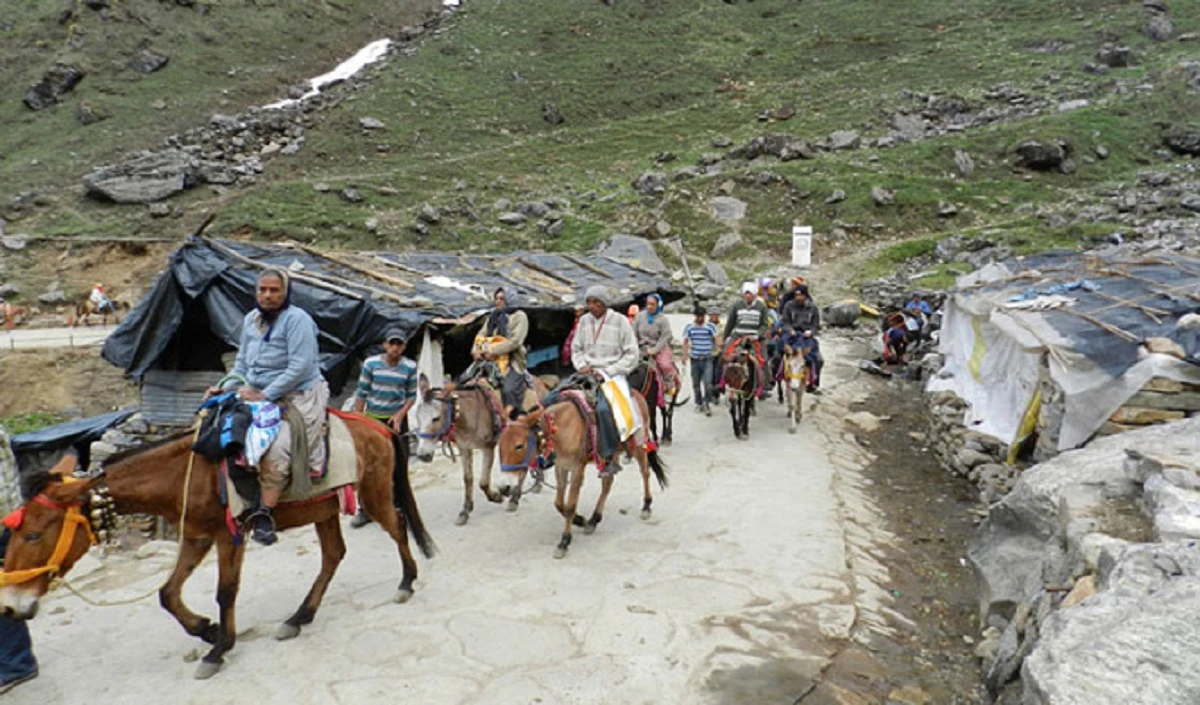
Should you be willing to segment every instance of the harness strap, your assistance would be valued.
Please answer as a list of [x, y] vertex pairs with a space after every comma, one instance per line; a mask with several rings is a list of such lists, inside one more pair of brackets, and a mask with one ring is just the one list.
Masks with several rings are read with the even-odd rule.
[[74, 541], [77, 529], [82, 526], [91, 544], [97, 542], [87, 518], [83, 516], [80, 510], [82, 502], [65, 505], [56, 502], [40, 494], [34, 497], [33, 501], [51, 508], [66, 510], [66, 515], [53, 552], [46, 565], [40, 567], [16, 571], [0, 571], [0, 587], [24, 583], [46, 574], [52, 578], [57, 577], [64, 561]]

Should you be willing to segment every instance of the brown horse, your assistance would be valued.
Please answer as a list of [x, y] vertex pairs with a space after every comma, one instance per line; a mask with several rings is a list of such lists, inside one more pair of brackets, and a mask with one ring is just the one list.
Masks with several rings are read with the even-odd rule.
[[[420, 401], [410, 412], [410, 420], [417, 430], [418, 442], [417, 457], [424, 462], [431, 462], [439, 444], [455, 443], [459, 449], [464, 485], [464, 502], [456, 520], [457, 526], [466, 524], [473, 509], [474, 458], [477, 451], [482, 457], [483, 465], [479, 487], [490, 502], [501, 503], [505, 493], [491, 488], [491, 475], [499, 433], [496, 427], [496, 416], [503, 418], [507, 410], [500, 408], [500, 393], [475, 381], [460, 386], [448, 385], [439, 393], [435, 393], [423, 377], [420, 383]], [[517, 511], [523, 489], [519, 484], [509, 491], [508, 512]], [[533, 393], [540, 399], [547, 393], [546, 385], [535, 376]], [[539, 482], [532, 491], [541, 491]]]
[[28, 308], [5, 302], [0, 303], [0, 318], [3, 318], [4, 324], [7, 331], [11, 332], [17, 323], [23, 321], [28, 312]]
[[[186, 502], [185, 526], [179, 527], [183, 537], [174, 570], [159, 591], [160, 603], [188, 633], [212, 645], [195, 674], [199, 680], [213, 676], [220, 668], [225, 653], [234, 647], [236, 637], [235, 608], [245, 547], [231, 536], [217, 492], [217, 466], [190, 450], [193, 438], [190, 431], [149, 446], [119, 453], [105, 461], [102, 473], [86, 481], [66, 481], [48, 474], [31, 494], [34, 498], [24, 506], [24, 519], [11, 538], [0, 579], [0, 611], [19, 620], [32, 618], [53, 577], [65, 575], [88, 548], [90, 533], [75, 532], [78, 517], [102, 517], [107, 495], [121, 514], [153, 513], [177, 524]], [[346, 420], [357, 450], [358, 490], [366, 512], [386, 530], [398, 547], [404, 573], [395, 600], [402, 603], [411, 597], [418, 570], [408, 544], [407, 528], [426, 557], [432, 556], [433, 545], [423, 525], [400, 453], [399, 437], [363, 420]], [[314, 500], [277, 505], [274, 516], [280, 530], [314, 523], [320, 541], [322, 558], [321, 570], [298, 610], [281, 625], [275, 637], [281, 640], [297, 637], [302, 626], [311, 623], [345, 550], [339, 518], [339, 501], [333, 492]], [[215, 543], [218, 555], [218, 624], [194, 613], [182, 602], [182, 586]], [[393, 469], [402, 470], [398, 510], [393, 505]], [[60, 536], [67, 545], [58, 547]]]
[[[660, 395], [661, 374], [654, 360], [649, 357], [644, 357], [638, 367], [628, 377], [628, 382], [632, 390], [638, 391], [647, 402], [649, 407], [649, 415], [648, 419], [651, 436], [654, 441], [663, 445], [671, 445], [673, 441], [673, 416], [676, 408], [686, 405], [688, 398], [678, 401], [682, 386], [669, 396], [663, 391]], [[663, 425], [661, 436], [658, 427], [658, 420], [660, 411]], [[657, 403], [661, 396], [663, 404]]]
[[749, 440], [749, 417], [754, 414], [755, 401], [762, 374], [752, 348], [738, 346], [725, 362], [724, 379], [735, 437], [740, 440]]
[[110, 314], [118, 325], [121, 321], [121, 312], [128, 312], [131, 308], [130, 302], [113, 299], [109, 299], [110, 305], [102, 310], [98, 310], [96, 305], [88, 297], [76, 303], [74, 311], [74, 317], [71, 324], [74, 328], [81, 322], [85, 325], [90, 325], [90, 316], [95, 315], [101, 315], [101, 325], [107, 325], [107, 320]]
[[[544, 449], [543, 442], [555, 453], [556, 485], [555, 507], [565, 520], [564, 529], [554, 555], [557, 559], [565, 557], [571, 541], [572, 525], [582, 526], [585, 534], [592, 534], [602, 519], [603, 510], [613, 482], [613, 475], [603, 474], [601, 493], [590, 519], [585, 522], [576, 512], [586, 467], [592, 462], [591, 457], [588, 422], [580, 408], [569, 400], [552, 403], [547, 407], [520, 417], [501, 432], [499, 444], [502, 467], [512, 468], [518, 475], [518, 486], [523, 483], [526, 473]], [[643, 504], [640, 517], [647, 520], [651, 515], [652, 498], [649, 477], [652, 468], [661, 489], [667, 486], [666, 468], [655, 450], [650, 450], [637, 439], [643, 434], [636, 434], [627, 441], [626, 450], [637, 460], [643, 480]], [[646, 401], [634, 390], [631, 394], [644, 419], [648, 412]]]

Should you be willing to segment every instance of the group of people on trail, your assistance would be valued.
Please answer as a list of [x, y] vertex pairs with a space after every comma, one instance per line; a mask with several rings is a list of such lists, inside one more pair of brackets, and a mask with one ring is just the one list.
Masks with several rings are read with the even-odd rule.
[[884, 346], [883, 361], [890, 364], [906, 364], [909, 346], [920, 339], [928, 328], [933, 311], [931, 306], [923, 298], [920, 292], [913, 292], [909, 300], [900, 311], [889, 314], [884, 320], [883, 342]]

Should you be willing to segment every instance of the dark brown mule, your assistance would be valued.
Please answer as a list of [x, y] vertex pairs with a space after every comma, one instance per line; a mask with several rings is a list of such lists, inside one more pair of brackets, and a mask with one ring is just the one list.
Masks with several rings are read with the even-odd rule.
[[[417, 457], [424, 462], [431, 462], [439, 446], [452, 443], [459, 449], [464, 489], [464, 501], [456, 520], [457, 526], [466, 524], [473, 510], [474, 458], [477, 451], [483, 459], [482, 474], [479, 487], [490, 502], [501, 503], [506, 494], [491, 488], [491, 476], [499, 434], [494, 420], [497, 413], [503, 416], [507, 410], [498, 408], [500, 403], [499, 392], [473, 382], [461, 386], [449, 385], [440, 392], [434, 392], [422, 377], [420, 402], [410, 411], [410, 423], [417, 428], [418, 443]], [[518, 485], [508, 492], [508, 511], [517, 511], [523, 489]], [[543, 381], [534, 377], [534, 391], [538, 399], [546, 395], [547, 389]], [[540, 486], [535, 486], [534, 491], [540, 491]]]
[[[96, 508], [95, 496], [106, 488], [119, 513], [150, 513], [178, 524], [185, 495], [188, 502], [180, 552], [173, 572], [159, 591], [160, 604], [175, 617], [187, 633], [213, 645], [195, 672], [199, 680], [216, 674], [236, 639], [235, 603], [240, 583], [244, 545], [236, 545], [225, 521], [225, 512], [217, 496], [217, 467], [201, 456], [190, 454], [191, 432], [147, 447], [119, 453], [105, 462], [102, 474], [85, 482], [64, 482], [50, 478], [34, 499], [26, 504], [23, 525], [12, 535], [5, 560], [5, 571], [18, 571], [49, 565], [55, 545], [73, 505], [89, 517]], [[398, 546], [404, 573], [395, 600], [402, 603], [411, 597], [418, 570], [408, 544], [407, 528], [425, 556], [432, 556], [433, 546], [421, 520], [406, 471], [399, 492], [399, 513], [393, 505], [393, 470], [401, 457], [397, 435], [380, 433], [380, 426], [365, 420], [346, 420], [358, 453], [358, 490], [366, 512], [385, 529]], [[280, 626], [277, 639], [297, 637], [302, 626], [311, 623], [330, 581], [346, 550], [341, 531], [338, 500], [332, 493], [319, 499], [276, 506], [274, 517], [280, 530], [314, 523], [321, 544], [322, 568], [299, 609]], [[191, 612], [180, 596], [183, 584], [215, 543], [218, 554], [218, 586], [219, 624]], [[5, 587], [0, 599], [3, 611], [21, 620], [34, 617], [38, 599], [48, 590], [51, 574]], [[63, 576], [87, 550], [88, 541], [85, 533], [78, 531], [68, 551], [54, 572]], [[193, 463], [186, 494], [184, 488], [189, 462]]]
[[[689, 400], [678, 401], [682, 389], [677, 389], [673, 395], [666, 395], [665, 390], [660, 396], [661, 374], [653, 359], [644, 356], [640, 365], [628, 377], [628, 382], [631, 389], [638, 391], [647, 402], [649, 409], [648, 419], [652, 438], [656, 444], [660, 442], [664, 445], [671, 445], [673, 441], [673, 417], [675, 409], [686, 404]], [[662, 432], [660, 437], [658, 425], [659, 411], [662, 418]], [[661, 397], [663, 401], [661, 405], [657, 402]]]
[[[555, 507], [565, 520], [564, 529], [554, 555], [558, 558], [564, 558], [571, 542], [572, 525], [582, 526], [585, 534], [592, 534], [602, 519], [603, 510], [613, 482], [613, 475], [605, 475], [602, 479], [601, 493], [590, 519], [585, 522], [576, 512], [586, 468], [591, 463], [589, 433], [585, 417], [573, 402], [561, 401], [523, 416], [506, 427], [500, 435], [499, 445], [502, 467], [513, 468], [518, 475], [517, 484], [523, 483], [526, 473], [539, 454], [542, 438], [555, 453], [556, 487]], [[643, 504], [640, 517], [647, 520], [651, 515], [652, 496], [650, 486], [650, 470], [654, 472], [661, 488], [667, 487], [666, 467], [655, 450], [649, 450], [637, 443], [635, 434], [626, 445], [628, 451], [638, 462], [643, 481]], [[644, 419], [648, 412], [646, 401], [634, 390], [631, 394]]]
[[762, 374], [752, 351], [739, 346], [726, 361], [724, 369], [724, 380], [735, 437], [740, 440], [749, 440], [749, 417], [753, 414], [757, 390]]

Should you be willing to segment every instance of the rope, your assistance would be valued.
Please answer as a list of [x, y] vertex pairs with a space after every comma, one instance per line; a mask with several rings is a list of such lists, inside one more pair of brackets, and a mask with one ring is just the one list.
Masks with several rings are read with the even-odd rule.
[[[177, 544], [177, 552], [174, 564], [171, 569], [172, 574], [178, 566], [180, 561], [185, 538], [186, 520], [190, 491], [190, 483], [196, 452], [190, 451], [184, 482], [181, 514], [179, 524], [179, 536]], [[104, 607], [121, 606], [136, 603], [159, 592], [162, 586], [157, 587], [131, 598], [110, 601], [96, 600], [89, 598], [64, 577], [55, 580], [69, 591], [87, 604], [96, 607]], [[202, 409], [195, 425], [195, 432], [193, 436], [193, 446], [198, 439], [206, 411]]]

